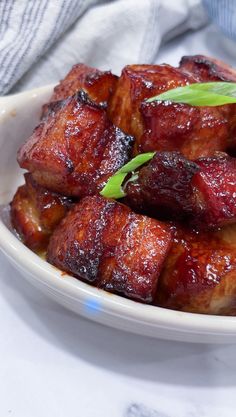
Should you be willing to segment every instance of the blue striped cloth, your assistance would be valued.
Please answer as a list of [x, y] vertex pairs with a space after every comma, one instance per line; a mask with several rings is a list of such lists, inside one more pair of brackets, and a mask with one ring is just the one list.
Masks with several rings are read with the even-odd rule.
[[95, 0], [0, 0], [0, 93], [5, 94], [14, 84], [31, 66], [37, 60], [59, 39], [62, 34], [66, 32], [81, 15], [92, 5], [99, 2]]
[[211, 19], [215, 24], [219, 26], [219, 27], [226, 36], [236, 41], [236, 0], [203, 0], [203, 3]]

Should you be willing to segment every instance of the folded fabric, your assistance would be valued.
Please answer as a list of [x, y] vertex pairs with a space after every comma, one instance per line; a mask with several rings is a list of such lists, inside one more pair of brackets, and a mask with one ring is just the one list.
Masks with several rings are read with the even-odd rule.
[[56, 81], [64, 76], [73, 64], [82, 61], [102, 69], [112, 69], [114, 73], [119, 73], [122, 67], [129, 63], [151, 63], [155, 60], [160, 44], [189, 29], [197, 29], [206, 23], [207, 19], [200, 0], [140, 0], [117, 0], [111, 1], [97, 0], [0, 0], [0, 94], [35, 87]]
[[85, 10], [93, 4], [99, 2], [95, 0], [24, 0], [0, 0], [0, 94], [6, 93], [21, 77], [58, 39], [82, 14]]

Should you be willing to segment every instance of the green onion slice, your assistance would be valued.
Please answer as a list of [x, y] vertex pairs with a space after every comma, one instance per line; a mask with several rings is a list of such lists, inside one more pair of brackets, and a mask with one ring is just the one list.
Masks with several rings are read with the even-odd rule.
[[121, 168], [111, 177], [110, 177], [108, 181], [100, 193], [103, 197], [118, 199], [126, 196], [126, 194], [124, 190], [125, 186], [123, 187], [122, 185], [127, 175], [131, 173], [132, 177], [127, 181], [125, 185], [130, 181], [133, 181], [137, 179], [137, 173], [135, 173], [135, 170], [147, 162], [152, 159], [156, 152], [149, 152], [147, 153], [140, 154], [131, 160]]
[[227, 104], [236, 103], [236, 83], [232, 82], [208, 82], [206, 83], [197, 83], [191, 84], [181, 87], [174, 88], [154, 97], [147, 99], [146, 102], [163, 101], [168, 101], [176, 103], [183, 103], [188, 104], [194, 106], [218, 106]]

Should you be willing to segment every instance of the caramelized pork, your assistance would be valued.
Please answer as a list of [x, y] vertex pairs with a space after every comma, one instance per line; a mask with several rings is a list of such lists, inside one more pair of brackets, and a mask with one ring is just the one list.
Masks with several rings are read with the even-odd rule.
[[156, 303], [163, 307], [190, 312], [198, 313], [236, 315], [236, 225], [232, 226], [228, 226], [219, 232], [195, 234], [194, 232], [187, 232], [180, 229], [176, 230], [175, 241], [168, 256], [158, 284]]
[[193, 206], [192, 215], [195, 216], [193, 223], [202, 228], [209, 228], [220, 227], [227, 224], [236, 222], [236, 158], [231, 158], [228, 156], [224, 154], [209, 158], [202, 158], [196, 161], [197, 164], [200, 169], [192, 178], [193, 198], [194, 201]]
[[147, 165], [140, 169], [138, 179], [133, 182], [128, 182], [126, 190], [127, 196], [126, 200], [127, 204], [134, 208], [135, 210], [147, 212], [156, 216], [164, 214], [166, 218], [172, 218], [176, 219], [183, 218], [186, 214], [191, 213], [193, 204], [192, 199], [193, 191], [191, 182], [195, 173], [199, 171], [198, 165], [194, 162], [187, 159], [178, 152], [157, 152], [151, 161]]
[[[188, 73], [195, 76], [198, 82], [225, 81], [231, 81], [236, 82], [236, 70], [222, 62], [222, 61], [200, 55], [193, 56], [185, 56], [181, 59], [179, 67]], [[232, 105], [222, 106], [220, 110], [225, 116], [229, 123], [228, 127], [229, 129], [227, 145], [227, 149], [231, 152], [236, 152], [236, 104], [230, 104]]]
[[123, 69], [110, 103], [108, 110], [110, 117], [114, 124], [120, 127], [125, 132], [134, 135], [139, 143], [145, 128], [142, 116], [140, 112], [140, 107], [143, 101], [164, 91], [177, 87], [185, 85], [191, 80], [195, 80], [177, 68], [172, 67], [169, 65], [128, 65]]
[[26, 184], [18, 188], [11, 204], [11, 218], [13, 226], [25, 244], [33, 250], [42, 250], [46, 248], [50, 236], [52, 232], [66, 214], [69, 209], [72, 205], [72, 201], [65, 197], [52, 192], [40, 186], [35, 182], [30, 174], [25, 174], [25, 180]]
[[169, 102], [156, 102], [148, 103], [144, 102], [141, 106], [141, 111], [143, 118], [145, 129], [140, 141], [139, 152], [146, 152], [155, 150], [178, 151], [190, 159], [195, 159], [202, 156], [210, 156], [216, 151], [223, 151], [230, 146], [230, 124], [227, 116], [221, 107], [192, 107], [186, 104], [173, 103]]
[[216, 151], [223, 151], [234, 146], [236, 139], [236, 109], [235, 105], [215, 107], [194, 107], [187, 105], [168, 102], [157, 102], [147, 103], [146, 99], [173, 88], [193, 83], [217, 80], [223, 79], [223, 73], [227, 80], [236, 80], [235, 71], [225, 65], [223, 67], [207, 58], [201, 57], [201, 62], [205, 62], [204, 70], [199, 68], [198, 56], [182, 60], [179, 68], [175, 68], [168, 65], [132, 65], [124, 68], [110, 103], [109, 114], [112, 121], [126, 132], [135, 136], [136, 140], [135, 151], [139, 153], [157, 150], [174, 151], [181, 151], [187, 158], [194, 159], [203, 156], [210, 156]]
[[48, 247], [47, 258], [50, 263], [78, 278], [82, 279], [108, 291], [118, 293], [134, 299], [150, 303], [153, 299], [162, 265], [171, 244], [171, 235], [168, 226], [153, 219], [133, 213], [129, 208], [112, 200], [105, 199], [99, 196], [85, 198], [72, 209], [56, 229], [52, 236]]
[[200, 229], [213, 229], [227, 224], [236, 222], [236, 158], [232, 158], [225, 154], [219, 153], [212, 157], [199, 159], [194, 162], [186, 159], [181, 153], [171, 152], [157, 152], [149, 164], [140, 170], [138, 179], [135, 183], [130, 182], [127, 186], [127, 203], [137, 210], [147, 212], [155, 216], [159, 216], [164, 214], [166, 218], [177, 219], [177, 220], [185, 218], [194, 226]]
[[18, 153], [18, 161], [21, 167], [31, 172], [34, 179], [41, 185], [53, 191], [58, 192], [64, 195], [80, 197], [96, 193], [102, 189], [109, 177], [128, 161], [131, 153], [133, 138], [126, 135], [109, 121], [104, 109], [90, 101], [85, 93], [81, 92], [56, 105], [56, 111], [51, 110], [50, 114], [42, 121], [25, 144], [21, 147]]
[[236, 82], [236, 71], [231, 67], [227, 65], [223, 62], [219, 60], [201, 55], [196, 55], [192, 56], [183, 56], [180, 62], [179, 67], [181, 69], [185, 72], [190, 74], [190, 75], [194, 74], [198, 81], [202, 82], [215, 81], [232, 81]]
[[[97, 104], [101, 104], [106, 105], [117, 83], [118, 77], [113, 74], [109, 71], [104, 72], [97, 69], [88, 66], [83, 64], [74, 65], [70, 71], [62, 81], [54, 88], [54, 92], [51, 98], [49, 103], [52, 103], [63, 100], [73, 95], [79, 91], [83, 90], [87, 93], [91, 100]], [[43, 113], [44, 117], [48, 110], [48, 103], [43, 108]]]

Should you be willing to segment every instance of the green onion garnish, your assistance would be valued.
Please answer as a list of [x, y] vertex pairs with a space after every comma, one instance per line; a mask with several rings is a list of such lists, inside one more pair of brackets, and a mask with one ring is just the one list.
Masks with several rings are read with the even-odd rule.
[[121, 168], [111, 177], [109, 179], [107, 183], [104, 187], [100, 193], [103, 197], [118, 199], [126, 196], [126, 194], [122, 185], [126, 177], [130, 173], [134, 174], [131, 176], [132, 180], [137, 179], [137, 174], [134, 173], [136, 169], [152, 159], [156, 152], [148, 152], [150, 153], [145, 153], [137, 155], [136, 157], [131, 160]]
[[174, 88], [154, 97], [147, 99], [146, 102], [161, 101], [169, 101], [177, 103], [183, 103], [188, 104], [194, 106], [218, 106], [232, 103], [236, 103], [236, 83], [232, 82], [208, 82], [206, 83], [196, 83], [188, 85], [181, 87]]

